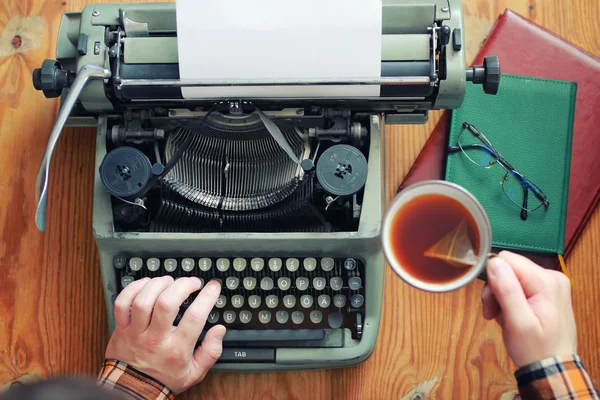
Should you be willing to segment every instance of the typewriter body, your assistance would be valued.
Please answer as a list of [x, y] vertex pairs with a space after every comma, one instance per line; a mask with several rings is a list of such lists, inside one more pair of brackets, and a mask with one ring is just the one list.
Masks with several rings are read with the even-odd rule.
[[[483, 66], [466, 69], [461, 6], [458, 0], [398, 0], [383, 2], [381, 95], [375, 98], [183, 99], [179, 80], [175, 3], [96, 4], [63, 16], [57, 41], [56, 60], [47, 60], [33, 75], [34, 85], [48, 97], [60, 97], [62, 105], [38, 177], [38, 228], [43, 231], [50, 157], [63, 126], [92, 126], [96, 128], [93, 222], [111, 332], [114, 328], [113, 301], [120, 291], [133, 280], [148, 276], [197, 276], [205, 282], [219, 278], [223, 291], [206, 325], [223, 324], [228, 328], [223, 357], [214, 368], [229, 370], [278, 370], [344, 367], [364, 362], [374, 350], [379, 328], [386, 268], [380, 247], [380, 228], [385, 199], [383, 124], [426, 122], [428, 110], [457, 108], [461, 105], [467, 79], [483, 84], [487, 93], [497, 91], [499, 72], [496, 58], [489, 58]], [[192, 299], [181, 305], [182, 314]]]

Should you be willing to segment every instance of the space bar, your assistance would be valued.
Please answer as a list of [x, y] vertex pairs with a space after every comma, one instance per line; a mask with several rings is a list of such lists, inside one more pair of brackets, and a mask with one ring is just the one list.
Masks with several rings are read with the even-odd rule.
[[[226, 342], [247, 342], [300, 341], [321, 340], [325, 338], [325, 333], [323, 329], [250, 329], [246, 330], [227, 330], [223, 340]], [[204, 331], [200, 339], [202, 340], [205, 333]]]

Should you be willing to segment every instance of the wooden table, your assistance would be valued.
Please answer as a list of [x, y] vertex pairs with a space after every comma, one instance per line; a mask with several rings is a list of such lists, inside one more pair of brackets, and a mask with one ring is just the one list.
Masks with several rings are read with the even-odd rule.
[[[94, 144], [92, 129], [68, 129], [61, 139], [53, 160], [50, 187], [48, 229], [44, 235], [34, 225], [36, 173], [58, 108], [58, 102], [46, 99], [32, 87], [31, 73], [46, 58], [55, 58], [55, 42], [61, 16], [64, 12], [82, 10], [86, 0], [8, 0], [0, 8], [0, 104], [0, 386], [28, 374], [47, 376], [62, 374], [95, 374], [102, 362], [104, 349], [109, 337], [96, 250], [91, 230]], [[368, 361], [358, 367], [340, 370], [284, 373], [213, 373], [183, 398], [322, 399], [512, 399], [515, 393], [514, 368], [504, 350], [499, 327], [481, 317], [480, 295], [481, 285], [476, 283], [464, 290], [444, 295], [422, 293], [405, 285], [387, 269], [383, 320], [376, 352]], [[463, 0], [466, 30], [467, 62], [471, 61], [499, 14], [508, 6], [596, 55], [600, 55], [600, 39], [595, 22], [600, 19], [600, 6], [597, 0], [566, 1], [562, 0]], [[596, 312], [600, 301], [600, 212], [596, 211], [568, 262], [575, 282], [574, 301], [579, 331], [580, 352], [595, 382], [600, 382], [600, 328]], [[439, 118], [439, 113], [431, 113], [429, 123], [422, 126], [396, 126], [387, 128], [387, 188], [389, 201]], [[12, 40], [16, 34], [21, 37], [20, 43]]]

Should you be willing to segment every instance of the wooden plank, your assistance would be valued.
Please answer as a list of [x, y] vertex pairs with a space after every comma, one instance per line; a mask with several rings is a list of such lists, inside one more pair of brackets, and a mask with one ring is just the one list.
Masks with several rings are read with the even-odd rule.
[[[31, 87], [31, 72], [46, 58], [53, 58], [55, 41], [62, 12], [81, 10], [87, 1], [7, 0], [0, 7], [0, 183], [0, 386], [32, 373], [43, 376], [62, 374], [95, 375], [102, 361], [108, 333], [96, 251], [91, 231], [93, 156], [93, 129], [68, 129], [59, 143], [52, 166], [48, 226], [46, 234], [40, 234], [34, 226], [36, 172], [57, 110], [57, 101], [46, 99]], [[436, 295], [416, 291], [401, 282], [388, 269], [385, 293], [383, 322], [375, 354], [361, 366], [340, 370], [273, 373], [214, 373], [182, 398], [299, 399], [307, 396], [316, 399], [415, 399], [418, 392], [425, 398], [512, 398], [515, 390], [514, 367], [505, 354], [499, 327], [482, 319], [479, 295], [482, 286], [478, 283], [455, 293]], [[595, 0], [581, 0], [577, 2], [521, 0], [463, 0], [468, 63], [473, 58], [498, 15], [508, 6], [596, 55], [600, 55], [600, 42], [594, 22], [600, 17], [600, 4]], [[600, 298], [600, 269], [595, 267], [600, 257], [600, 213], [596, 211], [568, 262], [576, 284], [573, 299], [579, 330], [580, 353], [595, 382], [600, 382], [600, 330], [596, 313]], [[419, 152], [439, 117], [439, 112], [433, 112], [429, 123], [421, 126], [389, 126], [386, 130], [387, 190], [389, 200]], [[22, 46], [16, 50], [10, 42], [17, 33], [22, 39]]]

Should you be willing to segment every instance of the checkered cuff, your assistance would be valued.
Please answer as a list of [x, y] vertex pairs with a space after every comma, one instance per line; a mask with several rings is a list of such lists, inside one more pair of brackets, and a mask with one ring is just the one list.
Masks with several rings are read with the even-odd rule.
[[587, 399], [600, 400], [598, 392], [594, 387], [592, 382], [581, 361], [580, 357], [576, 355], [570, 355], [561, 357], [551, 357], [518, 369], [515, 373], [521, 397], [530, 400], [554, 399], [558, 400], [563, 399]]
[[155, 379], [135, 369], [127, 364], [114, 359], [106, 359], [97, 379], [98, 384], [107, 389], [119, 392], [129, 399], [140, 400], [174, 400], [175, 396], [171, 390]]

